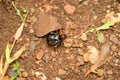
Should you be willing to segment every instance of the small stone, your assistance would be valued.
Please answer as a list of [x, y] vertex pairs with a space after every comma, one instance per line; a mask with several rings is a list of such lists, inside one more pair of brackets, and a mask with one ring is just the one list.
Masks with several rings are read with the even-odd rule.
[[37, 22], [37, 18], [34, 16], [33, 15], [30, 19], [33, 23]]
[[66, 73], [67, 72], [63, 69], [59, 69], [59, 75], [65, 75]]
[[81, 50], [83, 49], [78, 49], [79, 53], [79, 55], [83, 55], [85, 53]]
[[80, 48], [83, 47], [83, 43], [76, 43], [72, 44], [72, 47]]
[[87, 40], [87, 36], [84, 32], [80, 37], [83, 41], [86, 41]]
[[45, 12], [48, 12], [52, 10], [53, 8], [54, 7], [48, 4], [42, 6], [45, 8]]
[[31, 28], [29, 31], [30, 33], [34, 33], [34, 29]]
[[77, 66], [77, 67], [81, 65], [78, 61], [76, 64], [75, 62], [75, 66]]
[[24, 78], [20, 77], [19, 80], [26, 80], [26, 78]]
[[9, 76], [4, 76], [3, 80], [10, 80]]
[[67, 47], [71, 47], [73, 43], [73, 40], [70, 38], [66, 39], [64, 41], [64, 46]]
[[88, 1], [84, 1], [83, 4], [84, 5], [88, 6], [86, 5], [88, 5]]
[[31, 40], [30, 43], [30, 51], [29, 49], [30, 53], [34, 52], [36, 46], [36, 42]]
[[92, 64], [93, 64], [97, 61], [99, 54], [99, 50], [94, 46], [86, 46], [88, 47], [88, 51], [90, 54], [89, 55], [89, 59]]
[[25, 71], [23, 72], [22, 73], [23, 78], [24, 77], [28, 77], [28, 73]]
[[51, 57], [56, 57], [56, 52], [54, 51], [51, 52]]
[[111, 48], [111, 49], [113, 52], [117, 51], [117, 46], [116, 45], [112, 45]]
[[120, 60], [118, 59], [114, 59], [114, 64], [117, 65], [118, 65], [118, 64]]
[[77, 59], [80, 63], [80, 65], [84, 65], [84, 58], [81, 56], [77, 56]]
[[58, 77], [57, 76], [55, 80], [62, 80]]
[[104, 74], [104, 70], [100, 69], [97, 70], [97, 75], [99, 76], [103, 76]]
[[[31, 23], [31, 20], [29, 19], [25, 21], [28, 23]], [[27, 26], [26, 25], [26, 27], [27, 27]]]
[[113, 43], [118, 44], [119, 44], [119, 41], [117, 37], [116, 38], [116, 34], [115, 36], [114, 34], [110, 36], [110, 39]]
[[65, 51], [65, 53], [70, 53], [70, 50], [67, 48]]
[[75, 58], [75, 56], [74, 55], [70, 55], [70, 60], [74, 60]]
[[34, 75], [35, 74], [35, 70], [31, 69], [30, 72], [31, 70], [31, 75]]
[[40, 74], [39, 70], [38, 72], [37, 70], [35, 73], [36, 76], [39, 76]]
[[109, 70], [108, 69], [107, 74], [112, 75], [113, 73], [113, 71], [112, 70]]
[[66, 12], [66, 13], [71, 14], [73, 14], [74, 13], [76, 9], [75, 6], [68, 4], [64, 6], [64, 8]]
[[87, 62], [89, 61], [89, 53], [84, 53], [86, 54], [83, 54], [84, 61]]
[[34, 8], [31, 8], [30, 12], [31, 10], [31, 14], [32, 14], [36, 11], [35, 10]]
[[75, 73], [79, 74], [77, 73], [79, 73], [79, 69], [75, 69], [75, 71], [74, 69]]
[[38, 71], [36, 71], [35, 74], [36, 77], [39, 78], [40, 78], [40, 72]]
[[39, 60], [42, 58], [44, 53], [43, 50], [41, 50], [36, 54], [36, 58]]
[[50, 54], [45, 54], [43, 58], [43, 60], [46, 62], [50, 62], [48, 61], [52, 58], [50, 58]]

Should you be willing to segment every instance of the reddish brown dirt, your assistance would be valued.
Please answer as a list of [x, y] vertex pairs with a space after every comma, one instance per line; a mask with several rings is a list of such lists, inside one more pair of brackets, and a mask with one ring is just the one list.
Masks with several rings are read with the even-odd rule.
[[[20, 18], [17, 15], [13, 7], [12, 6], [11, 2], [14, 1], [17, 7], [20, 8], [21, 6], [27, 8], [29, 11], [29, 13], [26, 24], [21, 37], [17, 42], [14, 49], [13, 48], [12, 54], [18, 50], [21, 46], [26, 45], [27, 49], [21, 56], [17, 61], [20, 63], [20, 67], [22, 74], [20, 78], [22, 79], [20, 80], [42, 80], [41, 76], [37, 76], [37, 72], [40, 73], [40, 72], [44, 73], [47, 78], [47, 80], [59, 80], [55, 78], [60, 78], [60, 80], [116, 80], [120, 80], [120, 44], [114, 44], [114, 43], [110, 41], [110, 36], [114, 33], [117, 37], [119, 41], [120, 39], [120, 25], [116, 24], [113, 28], [118, 30], [119, 31], [109, 29], [109, 30], [100, 31], [105, 34], [106, 40], [106, 42], [110, 42], [112, 47], [111, 52], [112, 55], [110, 60], [99, 68], [103, 71], [104, 71], [104, 75], [98, 76], [97, 74], [91, 73], [86, 77], [84, 77], [85, 73], [90, 69], [91, 63], [89, 62], [84, 62], [83, 66], [81, 64], [78, 58], [78, 57], [82, 57], [81, 53], [85, 54], [87, 51], [87, 46], [92, 45], [99, 49], [100, 51], [101, 47], [104, 43], [99, 43], [96, 36], [96, 33], [91, 33], [87, 34], [87, 38], [88, 37], [86, 41], [84, 41], [79, 38], [83, 32], [84, 32], [89, 29], [93, 26], [98, 26], [103, 25], [102, 20], [105, 16], [107, 13], [107, 11], [111, 11], [110, 12], [114, 11], [115, 13], [120, 12], [120, 4], [116, 1], [118, 0], [0, 0], [0, 55], [4, 54], [5, 52], [5, 47], [8, 42], [12, 42], [12, 38], [15, 32], [19, 26], [21, 22]], [[57, 51], [54, 51], [53, 47], [47, 45], [46, 40], [45, 38], [37, 38], [32, 31], [34, 29], [36, 20], [35, 21], [36, 16], [42, 11], [45, 11], [46, 13], [56, 17], [58, 18], [58, 22], [65, 28], [65, 33], [68, 37], [66, 39], [70, 38], [76, 44], [81, 44], [81, 46], [76, 48], [71, 47], [67, 48], [62, 45], [55, 50]], [[74, 6], [76, 10], [75, 11], [74, 13], [70, 14], [66, 12], [64, 8], [66, 4], [70, 4]], [[12, 63], [6, 74], [6, 76], [9, 76], [9, 74], [12, 69]], [[74, 38], [77, 34], [78, 38]]]

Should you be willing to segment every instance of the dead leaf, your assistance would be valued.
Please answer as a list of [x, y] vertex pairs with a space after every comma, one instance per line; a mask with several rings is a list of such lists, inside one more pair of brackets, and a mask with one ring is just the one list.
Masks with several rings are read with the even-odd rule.
[[57, 18], [47, 14], [48, 13], [42, 12], [36, 17], [38, 17], [37, 21], [35, 25], [35, 29], [34, 27], [35, 31], [35, 35], [38, 37], [40, 37], [44, 36], [50, 32], [53, 31], [57, 30], [61, 28], [61, 25], [57, 22]]
[[91, 66], [90, 70], [86, 72], [88, 73], [85, 74], [85, 78], [89, 73], [90, 75], [90, 71], [91, 72], [97, 73], [96, 72], [95, 70], [106, 62], [110, 57], [110, 44], [106, 43], [107, 44], [104, 44], [101, 50], [101, 52], [95, 64]]
[[13, 57], [12, 56], [10, 62], [11, 64], [14, 60], [18, 59], [23, 52], [24, 50], [25, 52], [26, 47], [24, 45], [20, 50], [15, 53]]
[[21, 35], [23, 31], [23, 28], [25, 24], [26, 23], [22, 23], [21, 25], [17, 30], [14, 36], [15, 41], [18, 40], [18, 39]]

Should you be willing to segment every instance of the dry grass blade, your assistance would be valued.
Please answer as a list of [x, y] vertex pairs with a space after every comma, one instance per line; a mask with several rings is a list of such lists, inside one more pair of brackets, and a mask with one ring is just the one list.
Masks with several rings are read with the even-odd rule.
[[24, 52], [26, 48], [25, 47], [24, 45], [20, 50], [16, 52], [14, 56], [13, 56], [9, 62], [6, 61], [4, 64], [4, 67], [2, 71], [2, 74], [0, 74], [0, 80], [3, 80], [3, 78], [10, 64], [11, 63], [20, 57], [20, 56], [23, 52], [23, 50]]
[[23, 52], [24, 50], [25, 52], [26, 47], [24, 46], [18, 51], [17, 51], [13, 57], [11, 57], [10, 63], [11, 63], [20, 57], [20, 56]]
[[9, 63], [5, 62], [4, 65], [4, 67], [1, 75], [0, 76], [0, 80], [3, 80], [5, 74], [9, 66]]
[[101, 52], [101, 53], [98, 58], [95, 64], [91, 66], [90, 70], [85, 74], [85, 77], [91, 72], [97, 73], [96, 72], [95, 70], [106, 62], [110, 57], [110, 46], [107, 42], [107, 44], [103, 45]]
[[2, 74], [3, 70], [3, 54], [0, 61], [0, 74]]
[[22, 23], [21, 25], [17, 30], [14, 36], [15, 41], [18, 40], [18, 39], [21, 35], [23, 31], [23, 28], [25, 24], [26, 23]]

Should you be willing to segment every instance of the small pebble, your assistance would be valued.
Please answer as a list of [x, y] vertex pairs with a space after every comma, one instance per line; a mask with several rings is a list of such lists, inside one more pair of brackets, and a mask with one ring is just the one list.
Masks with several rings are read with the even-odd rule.
[[55, 80], [62, 80], [58, 77], [57, 76]]
[[63, 69], [59, 69], [59, 75], [65, 75], [66, 73], [67, 72]]
[[88, 6], [86, 5], [88, 5], [88, 1], [84, 1], [83, 4], [84, 5]]
[[90, 54], [89, 55], [89, 59], [92, 64], [93, 64], [97, 61], [99, 54], [99, 50], [94, 46], [86, 46], [88, 47], [88, 51]]
[[53, 51], [51, 53], [51, 57], [55, 58], [57, 54], [57, 52]]
[[85, 53], [81, 50], [83, 49], [78, 49], [79, 53], [79, 55], [83, 55]]
[[83, 41], [86, 41], [87, 40], [87, 36], [84, 32], [80, 37]]
[[35, 10], [34, 8], [31, 8], [30, 12], [31, 10], [31, 14], [32, 14], [36, 11]]
[[37, 18], [34, 16], [33, 15], [30, 19], [32, 22], [33, 23], [37, 22]]
[[118, 59], [114, 59], [114, 64], [118, 64], [120, 60]]
[[106, 73], [110, 75], [114, 74], [113, 73], [113, 71], [112, 70], [108, 70]]
[[48, 61], [52, 58], [50, 58], [50, 54], [46, 54], [43, 56], [43, 60], [46, 62], [50, 62]]
[[20, 77], [19, 80], [26, 80], [26, 78], [24, 78]]
[[29, 32], [32, 34], [33, 32], [34, 34], [34, 29], [30, 28]]
[[36, 78], [40, 78], [40, 74], [41, 75], [39, 71], [36, 71], [35, 74]]
[[74, 13], [76, 9], [75, 6], [68, 4], [64, 6], [64, 8], [66, 12], [66, 13], [71, 14], [73, 14]]
[[97, 70], [97, 75], [99, 76], [103, 76], [104, 74], [104, 70], [100, 69]]
[[64, 41], [64, 46], [67, 47], [71, 47], [73, 43], [73, 40], [70, 38], [66, 39]]
[[72, 47], [80, 48], [83, 47], [83, 43], [76, 43], [72, 44]]
[[31, 40], [30, 43], [30, 50], [29, 50], [31, 54], [33, 51], [34, 51], [36, 46], [36, 42]]
[[9, 76], [4, 76], [3, 80], [10, 80]]
[[116, 34], [115, 36], [114, 34], [110, 36], [110, 39], [113, 43], [118, 44], [119, 44], [119, 41], [117, 37], [116, 38]]
[[77, 59], [80, 63], [80, 65], [84, 65], [84, 58], [81, 56], [77, 56]]
[[48, 4], [42, 6], [45, 8], [45, 12], [48, 12], [52, 10], [53, 8], [54, 7]]
[[44, 53], [43, 50], [41, 50], [36, 54], [36, 58], [39, 60], [43, 57]]
[[75, 63], [75, 67], [76, 65], [77, 67], [81, 65], [81, 64], [82, 63], [79, 62]]
[[23, 72], [22, 73], [23, 78], [24, 77], [28, 77], [28, 73], [25, 71]]
[[65, 53], [70, 53], [70, 50], [67, 48], [65, 51]]
[[79, 73], [79, 69], [75, 69], [75, 71], [74, 69], [75, 73], [79, 74], [77, 73]]
[[31, 70], [31, 75], [34, 75], [35, 74], [35, 70], [31, 69], [30, 72]]
[[43, 72], [37, 71], [35, 73], [36, 78], [40, 78], [40, 80], [47, 80], [47, 77], [46, 76]]
[[75, 56], [74, 55], [70, 55], [70, 60], [74, 60], [75, 58]]
[[111, 49], [113, 52], [117, 51], [117, 46], [116, 45], [112, 45], [111, 48]]
[[86, 54], [83, 54], [84, 61], [87, 62], [89, 61], [89, 53], [84, 53]]

